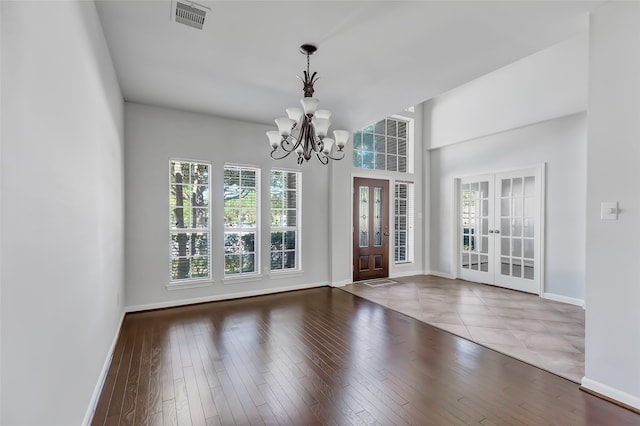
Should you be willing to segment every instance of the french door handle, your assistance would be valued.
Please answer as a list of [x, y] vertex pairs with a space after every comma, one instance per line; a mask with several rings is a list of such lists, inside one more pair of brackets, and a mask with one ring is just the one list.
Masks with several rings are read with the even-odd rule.
[[489, 230], [488, 233], [490, 234], [494, 233], [494, 230]]
[[493, 231], [496, 233], [494, 234], [500, 234], [500, 230], [495, 229], [497, 230]]

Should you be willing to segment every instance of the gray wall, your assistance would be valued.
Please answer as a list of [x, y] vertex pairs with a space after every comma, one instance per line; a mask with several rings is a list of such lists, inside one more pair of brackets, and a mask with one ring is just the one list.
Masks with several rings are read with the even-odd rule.
[[123, 253], [123, 101], [93, 2], [2, 2], [2, 105], [1, 226], [2, 346], [2, 425], [79, 425], [90, 416], [93, 401], [122, 317], [124, 260]]
[[[640, 287], [638, 275], [638, 260], [640, 256], [640, 225], [640, 198], [638, 186], [640, 176], [640, 2], [607, 2], [593, 13], [591, 24], [591, 42], [589, 76], [589, 121], [587, 174], [588, 184], [587, 200], [586, 301], [586, 372], [582, 385], [640, 409]], [[600, 221], [600, 202], [618, 201], [621, 210], [618, 221]]]
[[[329, 280], [328, 261], [329, 244], [328, 213], [328, 190], [329, 168], [311, 162], [298, 167], [294, 156], [277, 162], [269, 157], [270, 150], [265, 133], [271, 126], [125, 102], [126, 143], [125, 158], [126, 192], [126, 268], [127, 306], [132, 310], [264, 293], [327, 284]], [[261, 206], [261, 258], [263, 268], [269, 266], [269, 173], [272, 167], [302, 171], [302, 274], [269, 275], [268, 270], [256, 279], [223, 280], [224, 265], [223, 228], [223, 168], [226, 163], [254, 166], [262, 169]], [[169, 197], [169, 158], [198, 160], [212, 163], [211, 186], [212, 211], [211, 215], [213, 280], [204, 287], [170, 290], [165, 287], [169, 282]]]
[[446, 275], [453, 274], [452, 245], [454, 241], [453, 226], [455, 218], [453, 194], [454, 178], [516, 169], [546, 163], [546, 212], [544, 292], [573, 299], [584, 300], [585, 201], [586, 195], [586, 113], [573, 115], [448, 146], [430, 151], [430, 267], [433, 272]]

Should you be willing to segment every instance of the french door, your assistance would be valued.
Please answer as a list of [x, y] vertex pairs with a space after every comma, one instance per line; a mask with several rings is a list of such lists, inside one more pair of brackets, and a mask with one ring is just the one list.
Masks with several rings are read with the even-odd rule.
[[388, 277], [389, 253], [389, 182], [385, 180], [362, 178], [354, 178], [353, 213], [353, 281]]
[[537, 294], [541, 292], [541, 271], [542, 247], [541, 240], [543, 187], [541, 182], [542, 178], [542, 167], [510, 172], [477, 176], [460, 179], [458, 216], [459, 276], [464, 279]]

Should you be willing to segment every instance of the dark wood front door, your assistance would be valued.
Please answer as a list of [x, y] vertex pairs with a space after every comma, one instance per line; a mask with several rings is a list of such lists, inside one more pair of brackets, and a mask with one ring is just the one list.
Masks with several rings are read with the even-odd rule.
[[353, 235], [353, 281], [388, 277], [389, 251], [389, 182], [385, 180], [362, 178], [354, 178], [353, 215], [354, 230]]

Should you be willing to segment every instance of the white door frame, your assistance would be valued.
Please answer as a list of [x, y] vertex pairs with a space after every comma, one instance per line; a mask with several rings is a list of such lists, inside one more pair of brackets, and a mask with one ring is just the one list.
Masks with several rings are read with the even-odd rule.
[[529, 169], [536, 169], [540, 177], [540, 189], [539, 200], [540, 218], [539, 247], [538, 251], [539, 257], [539, 287], [537, 293], [539, 296], [543, 296], [546, 290], [545, 269], [545, 241], [546, 191], [546, 163], [542, 163], [531, 166], [520, 167], [512, 169], [486, 172], [454, 177], [452, 181], [453, 186], [452, 191], [454, 195], [452, 205], [452, 212], [453, 216], [451, 232], [452, 239], [451, 250], [451, 278], [456, 279], [460, 278], [460, 256], [461, 242], [458, 234], [461, 224], [460, 213], [460, 191], [462, 179], [484, 176], [490, 174], [496, 175], [516, 172]]

